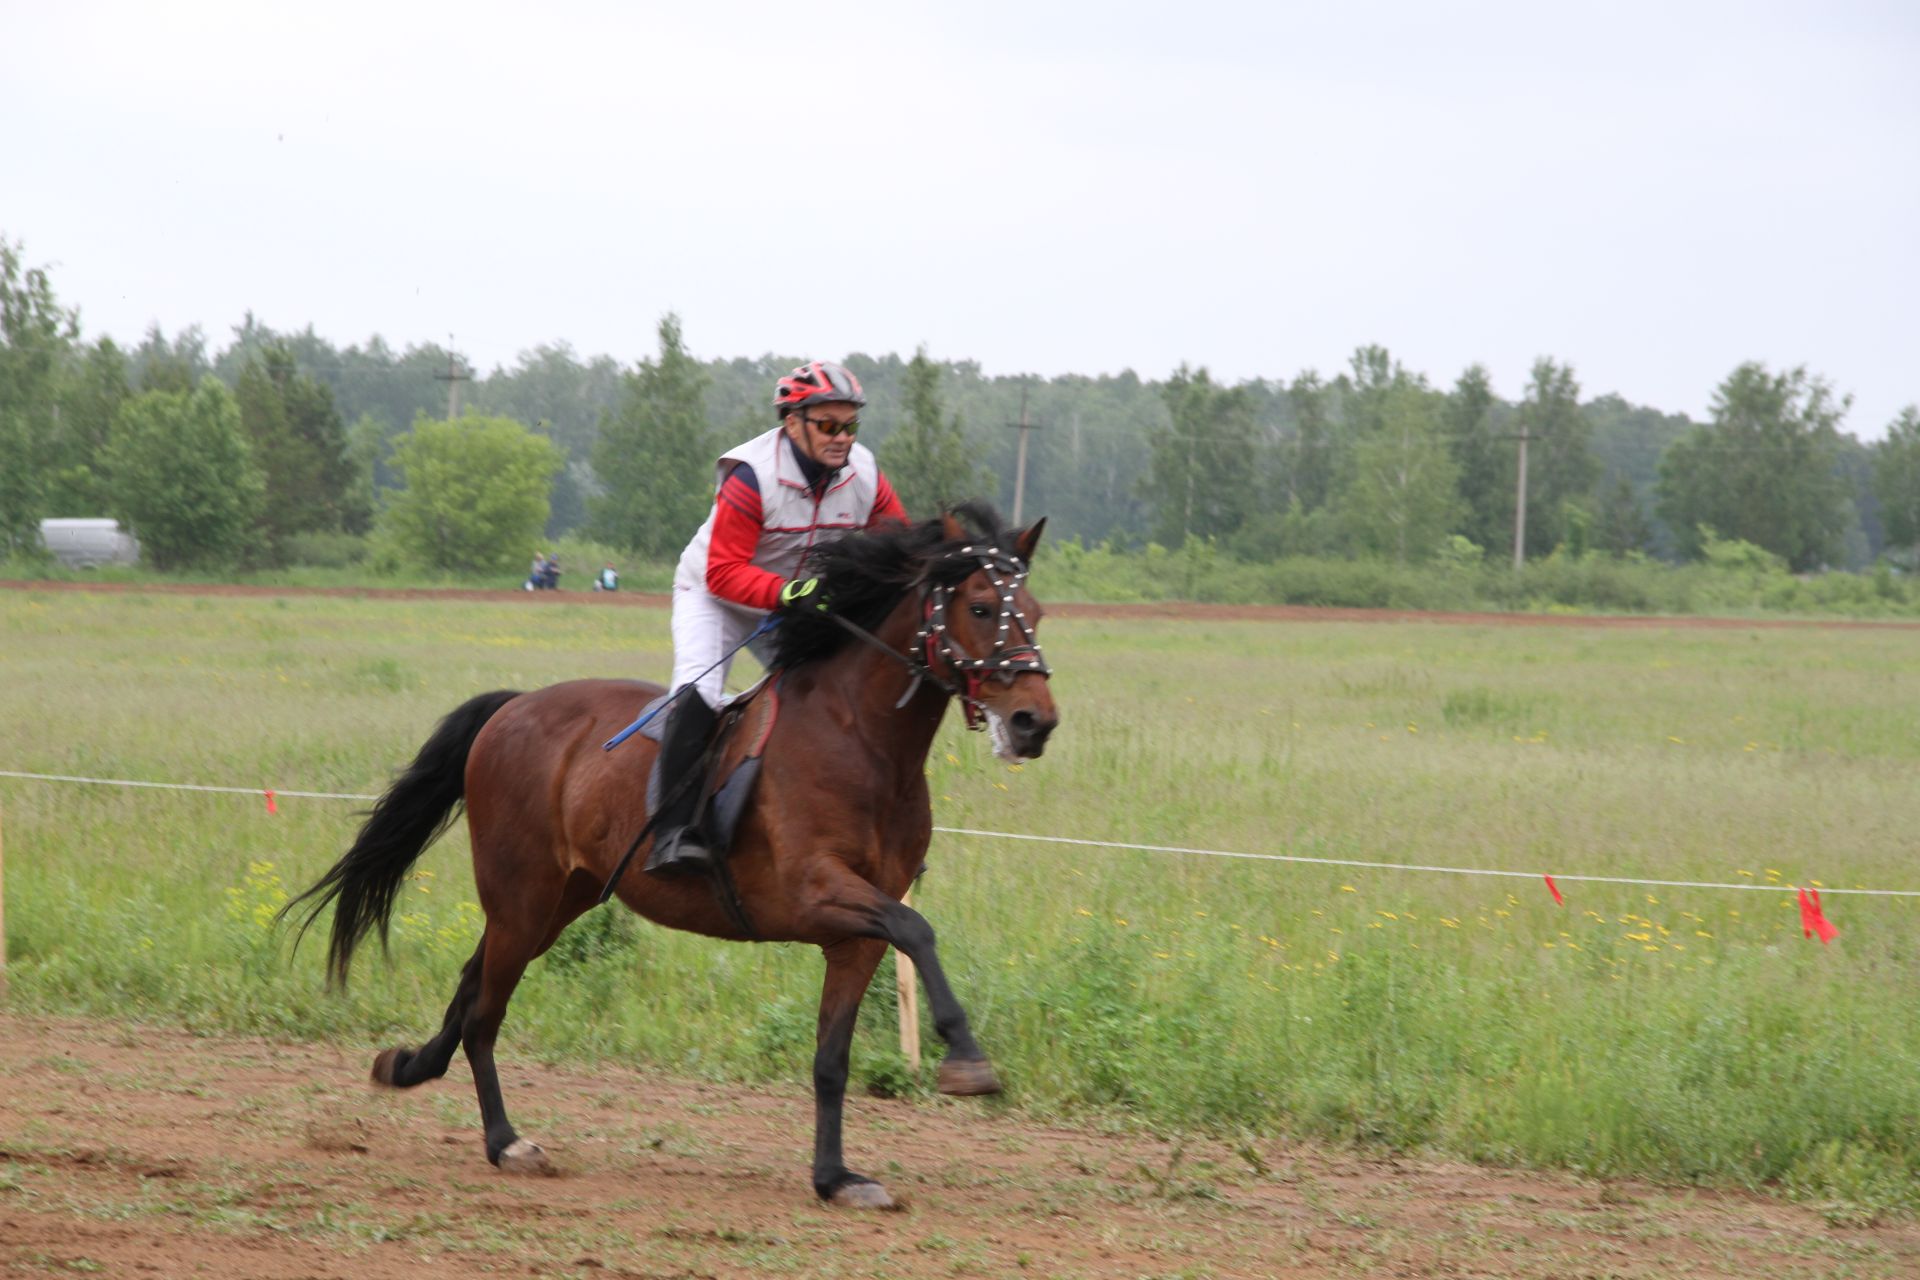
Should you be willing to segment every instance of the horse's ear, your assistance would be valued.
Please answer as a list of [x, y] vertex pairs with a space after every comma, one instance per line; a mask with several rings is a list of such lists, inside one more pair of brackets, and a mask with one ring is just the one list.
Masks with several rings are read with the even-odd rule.
[[966, 531], [950, 510], [944, 510], [942, 514], [943, 538], [949, 541], [961, 541], [967, 536]]
[[1046, 523], [1046, 517], [1042, 517], [1019, 534], [1016, 544], [1016, 551], [1022, 561], [1031, 565], [1034, 553]]

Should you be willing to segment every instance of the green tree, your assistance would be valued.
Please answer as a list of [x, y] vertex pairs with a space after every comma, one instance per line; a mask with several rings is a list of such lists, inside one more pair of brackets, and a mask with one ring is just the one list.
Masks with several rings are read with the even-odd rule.
[[262, 513], [262, 530], [267, 554], [276, 554], [287, 538], [298, 533], [339, 530], [346, 524], [355, 470], [347, 452], [346, 432], [329, 389], [299, 371], [291, 348], [283, 341], [271, 340], [247, 359], [239, 374], [235, 392], [256, 463], [264, 476], [266, 489]]
[[78, 329], [74, 314], [58, 306], [45, 269], [24, 266], [21, 247], [0, 236], [0, 555], [39, 547], [39, 520], [45, 516], [45, 481], [53, 447], [57, 415], [59, 370]]
[[1603, 476], [1625, 476], [1652, 533], [1647, 551], [1670, 558], [1676, 547], [1671, 532], [1653, 517], [1660, 458], [1668, 447], [1696, 425], [1683, 414], [1666, 414], [1657, 409], [1630, 404], [1617, 394], [1608, 393], [1582, 403], [1581, 410], [1589, 425], [1589, 444]]
[[1616, 556], [1647, 551], [1652, 545], [1654, 532], [1627, 475], [1618, 473], [1612, 486], [1604, 491], [1592, 527], [1592, 544], [1598, 550]]
[[[619, 403], [622, 383], [621, 367], [611, 356], [601, 355], [582, 362], [569, 344], [540, 345], [519, 354], [513, 369], [498, 369], [473, 387], [470, 401], [476, 410], [533, 424], [566, 452], [570, 462], [586, 465], [603, 416], [613, 411]], [[572, 528], [583, 522], [577, 515], [568, 526]], [[555, 518], [560, 516], [557, 494]]]
[[1784, 558], [1795, 571], [1807, 571], [1831, 562], [1839, 552], [1847, 518], [1845, 483], [1836, 471], [1838, 427], [1849, 401], [1835, 398], [1828, 384], [1799, 367], [1782, 374], [1769, 373], [1761, 363], [1750, 362], [1739, 365], [1716, 391], [1710, 420], [1671, 445], [1661, 460], [1657, 506], [1689, 558], [1700, 555], [1703, 527], [1726, 539], [1750, 542]]
[[659, 356], [641, 363], [635, 373], [626, 375], [619, 408], [603, 420], [599, 439], [591, 450], [593, 466], [603, 492], [589, 502], [589, 526], [596, 538], [660, 559], [677, 553], [704, 519], [713, 502], [715, 448], [703, 406], [707, 374], [684, 347], [679, 316], [669, 313], [658, 323]]
[[880, 450], [882, 464], [895, 491], [912, 518], [928, 517], [958, 502], [987, 493], [998, 487], [994, 477], [972, 459], [959, 416], [945, 416], [939, 392], [940, 366], [929, 359], [924, 345], [920, 346], [906, 368], [903, 400], [904, 422], [888, 436]]
[[454, 421], [421, 419], [394, 444], [392, 463], [405, 485], [391, 496], [381, 520], [381, 532], [400, 554], [433, 568], [465, 572], [502, 572], [527, 558], [536, 545], [549, 514], [549, 494], [553, 478], [564, 459], [554, 444], [510, 419], [468, 415]]
[[1328, 390], [1317, 373], [1309, 369], [1297, 376], [1286, 390], [1295, 421], [1296, 430], [1292, 440], [1282, 444], [1288, 455], [1284, 467], [1285, 492], [1289, 509], [1296, 505], [1305, 513], [1311, 513], [1325, 506], [1332, 492], [1336, 463]]
[[1529, 438], [1526, 528], [1526, 553], [1531, 556], [1547, 554], [1566, 539], [1568, 503], [1589, 509], [1600, 470], [1590, 448], [1590, 424], [1578, 405], [1579, 386], [1570, 367], [1543, 356], [1534, 362], [1527, 392], [1516, 412], [1521, 426]]
[[125, 402], [116, 415], [105, 456], [113, 513], [140, 538], [143, 560], [160, 569], [228, 566], [243, 560], [252, 552], [252, 530], [263, 492], [263, 482], [253, 462], [235, 400], [223, 384], [209, 374], [194, 391], [150, 391]]
[[101, 515], [109, 509], [105, 460], [113, 422], [120, 407], [132, 396], [125, 356], [111, 339], [103, 338], [91, 345], [78, 349], [63, 368], [60, 379], [57, 420], [45, 469], [45, 502], [47, 514], [55, 516]]
[[1386, 397], [1391, 388], [1411, 382], [1415, 379], [1382, 345], [1370, 344], [1356, 349], [1350, 358], [1349, 369], [1334, 380], [1333, 389], [1338, 396], [1341, 427], [1348, 442], [1373, 435], [1384, 423]]
[[1516, 454], [1511, 442], [1498, 438], [1495, 422], [1496, 401], [1486, 368], [1477, 363], [1468, 367], [1455, 383], [1442, 412], [1443, 429], [1458, 473], [1458, 488], [1461, 501], [1458, 531], [1477, 545], [1492, 552], [1510, 551], [1513, 532], [1513, 513], [1516, 494]]
[[1458, 514], [1457, 470], [1442, 433], [1440, 400], [1417, 379], [1403, 374], [1369, 388], [1365, 415], [1371, 425], [1350, 445], [1348, 463], [1336, 505], [1356, 547], [1406, 563], [1428, 561], [1440, 548]]
[[1152, 460], [1141, 490], [1153, 508], [1152, 537], [1164, 546], [1179, 547], [1190, 537], [1224, 537], [1236, 531], [1250, 510], [1255, 496], [1247, 478], [1255, 472], [1254, 420], [1245, 389], [1222, 387], [1214, 382], [1205, 368], [1194, 370], [1183, 364], [1161, 389], [1171, 420], [1170, 428], [1151, 437]]
[[376, 474], [386, 462], [389, 450], [389, 435], [384, 423], [369, 414], [363, 414], [347, 429], [345, 453], [352, 477], [341, 507], [341, 525], [344, 532], [357, 535], [370, 532], [378, 507], [378, 494], [375, 483]]
[[1920, 552], [1920, 406], [1910, 405], [1904, 408], [1889, 427], [1887, 437], [1875, 447], [1873, 480], [1889, 545]]
[[171, 341], [156, 322], [149, 327], [140, 346], [132, 352], [132, 382], [141, 391], [163, 390], [191, 392], [205, 376], [213, 370], [206, 356], [204, 336], [198, 326], [187, 326]]

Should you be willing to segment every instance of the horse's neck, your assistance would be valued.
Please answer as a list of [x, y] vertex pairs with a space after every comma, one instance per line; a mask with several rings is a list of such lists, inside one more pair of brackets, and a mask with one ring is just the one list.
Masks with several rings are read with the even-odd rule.
[[940, 687], [912, 676], [905, 662], [918, 627], [920, 599], [910, 594], [873, 632], [874, 637], [900, 658], [891, 658], [872, 645], [853, 640], [826, 661], [823, 682], [845, 700], [848, 711], [863, 727], [862, 737], [895, 762], [902, 776], [923, 776], [925, 758], [945, 712], [948, 694]]

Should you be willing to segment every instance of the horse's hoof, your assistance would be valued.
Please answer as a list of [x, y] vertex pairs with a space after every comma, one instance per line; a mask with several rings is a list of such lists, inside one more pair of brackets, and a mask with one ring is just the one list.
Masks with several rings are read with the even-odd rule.
[[849, 1208], [873, 1210], [893, 1210], [900, 1206], [879, 1182], [862, 1180], [847, 1182], [833, 1191], [829, 1199], [833, 1205]]
[[938, 1066], [937, 1086], [940, 1093], [957, 1096], [975, 1096], [995, 1094], [1001, 1092], [1001, 1084], [987, 1059], [963, 1059], [943, 1059]]
[[496, 1162], [498, 1168], [503, 1172], [521, 1175], [552, 1175], [555, 1171], [544, 1150], [536, 1144], [524, 1139], [517, 1139], [501, 1152]]
[[390, 1048], [381, 1052], [376, 1058], [371, 1070], [371, 1079], [374, 1084], [385, 1087], [394, 1088], [398, 1087], [395, 1079], [401, 1057], [405, 1051], [399, 1048]]

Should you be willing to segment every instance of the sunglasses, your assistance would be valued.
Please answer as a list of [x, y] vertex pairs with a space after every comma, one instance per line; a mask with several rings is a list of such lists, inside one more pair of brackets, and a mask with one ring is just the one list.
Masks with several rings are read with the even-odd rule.
[[860, 426], [859, 418], [855, 418], [844, 422], [838, 422], [828, 419], [804, 417], [803, 421], [819, 429], [824, 436], [831, 438], [844, 434], [851, 436], [857, 434]]

